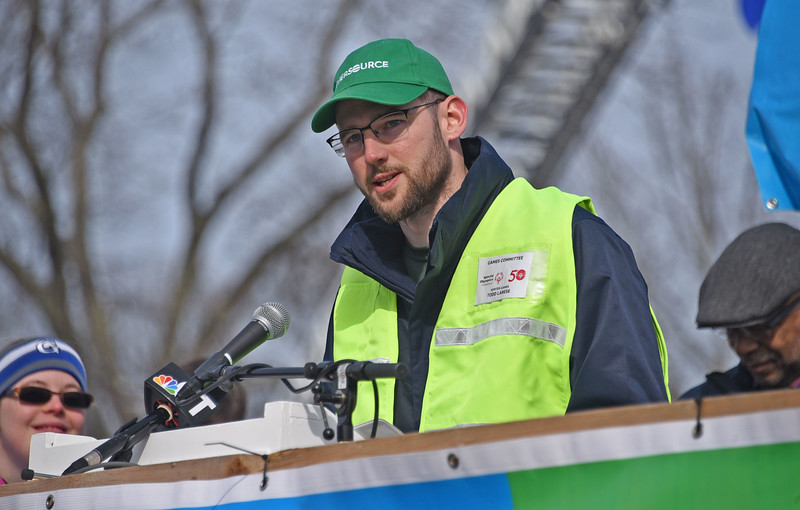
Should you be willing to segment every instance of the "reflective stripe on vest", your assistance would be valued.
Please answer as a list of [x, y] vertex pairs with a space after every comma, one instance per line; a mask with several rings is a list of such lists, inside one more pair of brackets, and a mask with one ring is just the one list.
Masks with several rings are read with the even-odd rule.
[[469, 328], [443, 328], [435, 331], [435, 346], [460, 345], [471, 345], [491, 337], [502, 335], [522, 335], [554, 342], [563, 348], [566, 340], [566, 329], [556, 324], [526, 317], [507, 317], [495, 319]]

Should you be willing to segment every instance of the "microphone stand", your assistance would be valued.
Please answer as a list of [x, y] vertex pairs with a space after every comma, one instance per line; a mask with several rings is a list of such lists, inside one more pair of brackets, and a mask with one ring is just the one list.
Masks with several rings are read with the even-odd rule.
[[[408, 373], [407, 367], [400, 363], [376, 363], [368, 361], [341, 360], [336, 362], [308, 363], [302, 367], [292, 367], [278, 368], [260, 364], [227, 367], [222, 370], [219, 378], [194, 394], [167, 404], [161, 403], [147, 416], [137, 421], [133, 420], [124, 425], [112, 437], [84, 456], [72, 463], [61, 475], [68, 475], [101, 463], [107, 458], [117, 460], [128, 455], [132, 448], [157, 428], [173, 419], [173, 406], [180, 410], [182, 406], [212, 392], [227, 391], [225, 387], [233, 381], [259, 377], [280, 378], [295, 394], [309, 389], [314, 393], [314, 404], [322, 406], [328, 404], [333, 406], [337, 415], [337, 442], [353, 441], [352, 413], [356, 406], [358, 381], [373, 380], [380, 378], [405, 378]], [[298, 389], [287, 382], [288, 378], [303, 378], [313, 380], [310, 384]], [[322, 415], [327, 427], [324, 409]], [[376, 421], [378, 407], [376, 401]]]
[[[409, 372], [405, 364], [399, 363], [376, 363], [368, 361], [340, 360], [335, 362], [308, 363], [303, 367], [276, 368], [264, 365], [251, 365], [240, 367], [230, 367], [224, 370], [222, 379], [230, 379], [239, 380], [258, 377], [297, 378], [312, 379], [312, 383], [303, 388], [296, 390], [285, 381], [292, 391], [299, 392], [310, 388], [314, 395], [314, 404], [329, 404], [333, 406], [337, 415], [337, 441], [353, 441], [352, 415], [357, 401], [357, 382], [366, 380], [373, 381], [378, 378], [405, 378]], [[322, 384], [335, 382], [337, 384]]]
[[107, 458], [113, 458], [118, 455], [123, 454], [145, 438], [149, 436], [152, 430], [172, 417], [172, 413], [166, 406], [160, 406], [141, 420], [129, 422], [109, 439], [87, 454], [74, 462], [61, 474], [68, 475], [85, 468], [102, 463]]

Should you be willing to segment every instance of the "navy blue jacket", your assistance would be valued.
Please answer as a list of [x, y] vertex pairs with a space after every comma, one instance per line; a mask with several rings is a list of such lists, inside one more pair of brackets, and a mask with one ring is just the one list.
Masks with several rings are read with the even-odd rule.
[[754, 385], [754, 381], [751, 375], [747, 369], [741, 365], [738, 365], [724, 373], [717, 372], [713, 372], [707, 375], [705, 382], [689, 390], [682, 395], [679, 399], [693, 399], [737, 393], [749, 392], [759, 390]]
[[[453, 273], [465, 246], [494, 199], [513, 178], [511, 170], [483, 138], [461, 139], [465, 162], [469, 170], [461, 187], [438, 212], [431, 229], [428, 271], [419, 285], [407, 274], [402, 253], [405, 239], [399, 225], [385, 224], [364, 200], [331, 248], [331, 260], [353, 267], [397, 293], [398, 314], [399, 361], [409, 365], [410, 379], [397, 383], [394, 424], [405, 432], [418, 430], [428, 366], [428, 354], [434, 326]], [[577, 285], [577, 320], [571, 355], [570, 377], [572, 393], [567, 411], [667, 400], [657, 340], [650, 313], [646, 284], [637, 267], [630, 247], [602, 219], [576, 206], [572, 223]], [[330, 324], [324, 359], [332, 360], [333, 328]]]

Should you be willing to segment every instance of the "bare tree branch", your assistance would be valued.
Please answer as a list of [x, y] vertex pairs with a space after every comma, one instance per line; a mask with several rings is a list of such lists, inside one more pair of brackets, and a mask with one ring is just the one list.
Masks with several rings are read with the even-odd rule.
[[[173, 301], [174, 307], [171, 316], [175, 321], [168, 329], [171, 335], [175, 332], [181, 309], [191, 286], [190, 275], [195, 273], [197, 250], [206, 227], [230, 197], [245, 185], [258, 169], [299, 129], [306, 128], [307, 119], [324, 100], [330, 90], [328, 65], [335, 42], [344, 32], [343, 27], [348, 15], [359, 4], [359, 0], [345, 0], [338, 8], [334, 21], [329, 26], [320, 45], [322, 49], [317, 59], [317, 76], [313, 81], [316, 85], [311, 94], [302, 104], [299, 110], [288, 116], [289, 121], [279, 132], [266, 134], [259, 145], [260, 149], [236, 172], [234, 177], [217, 194], [214, 201], [207, 211], [201, 213], [197, 207], [193, 207], [193, 226], [190, 246], [184, 258], [185, 276], [178, 285], [179, 296]], [[210, 309], [215, 312], [208, 315], [205, 326], [201, 328], [202, 336], [198, 341], [198, 346], [207, 347], [216, 334], [215, 327], [221, 324], [220, 318], [230, 313], [238, 296], [251, 287], [255, 275], [261, 272], [270, 259], [283, 251], [291, 238], [297, 236], [312, 225], [353, 189], [348, 183], [347, 188], [338, 189], [328, 194], [322, 205], [312, 215], [313, 220], [305, 222], [296, 229], [290, 230], [285, 238], [274, 247], [262, 253], [249, 271], [245, 272], [227, 293], [223, 294]], [[163, 341], [171, 347], [167, 352], [171, 358], [175, 353], [175, 336], [167, 336]], [[204, 102], [207, 113], [209, 98], [206, 94]], [[206, 73], [210, 73], [210, 68], [206, 67]]]

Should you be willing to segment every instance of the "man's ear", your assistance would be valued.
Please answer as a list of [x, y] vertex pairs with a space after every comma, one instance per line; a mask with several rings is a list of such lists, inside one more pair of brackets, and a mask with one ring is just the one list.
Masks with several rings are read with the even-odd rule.
[[445, 110], [445, 117], [444, 115], [445, 125], [443, 126], [442, 133], [449, 142], [459, 139], [466, 129], [467, 125], [468, 112], [468, 108], [464, 100], [457, 96], [452, 95], [448, 97], [443, 103], [443, 107]]

